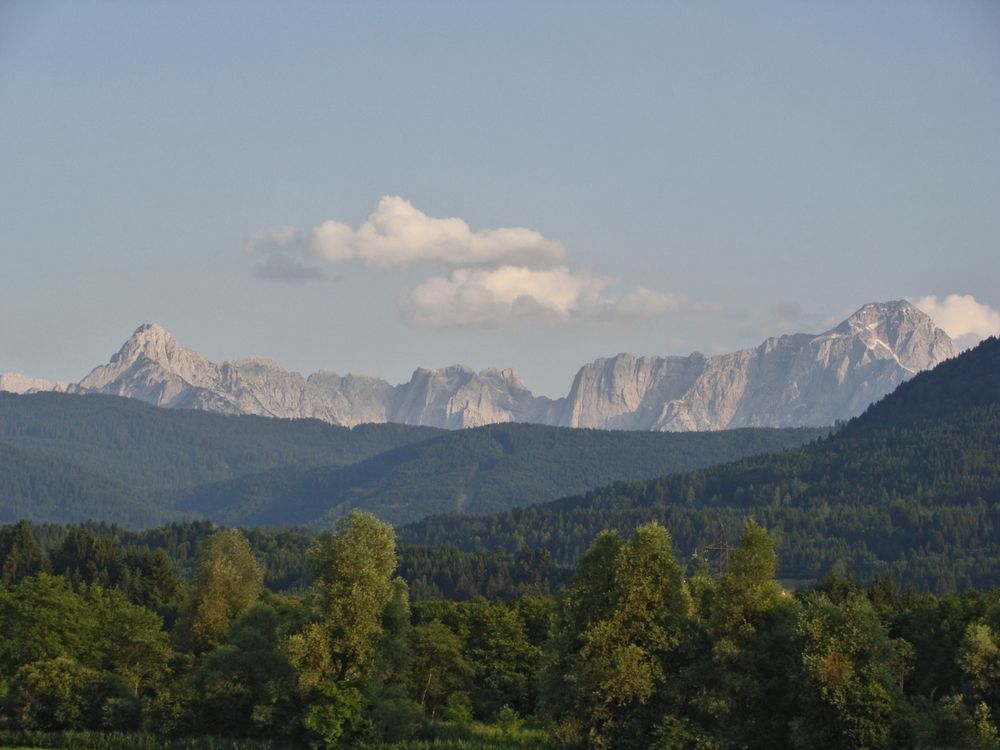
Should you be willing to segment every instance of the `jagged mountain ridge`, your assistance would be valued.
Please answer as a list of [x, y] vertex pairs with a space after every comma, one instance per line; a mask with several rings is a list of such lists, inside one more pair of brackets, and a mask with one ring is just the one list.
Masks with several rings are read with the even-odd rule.
[[909, 377], [957, 354], [952, 340], [923, 313], [906, 301], [867, 304], [838, 326], [819, 335], [798, 334], [769, 338], [757, 347], [709, 358], [697, 352], [687, 357], [636, 357], [625, 353], [582, 366], [567, 397], [555, 400], [533, 395], [513, 369], [475, 371], [460, 364], [436, 370], [418, 368], [407, 383], [395, 386], [378, 378], [322, 370], [306, 377], [264, 358], [246, 358], [215, 364], [179, 343], [158, 324], [141, 325], [107, 365], [99, 366], [67, 391], [79, 393], [95, 392], [137, 398], [157, 406], [291, 418], [314, 418], [339, 425], [390, 422], [454, 429], [509, 422], [538, 423], [557, 426], [669, 431], [711, 430], [751, 426], [821, 426], [855, 416]]
[[953, 341], [923, 313], [906, 301], [866, 305], [836, 327], [819, 335], [798, 334], [769, 338], [757, 347], [709, 358], [697, 353], [684, 357], [634, 357], [624, 353], [610, 359], [600, 359], [580, 370], [572, 386], [562, 424], [566, 426], [653, 430], [712, 430], [742, 427], [818, 426], [853, 417], [917, 372], [924, 371], [957, 354]]

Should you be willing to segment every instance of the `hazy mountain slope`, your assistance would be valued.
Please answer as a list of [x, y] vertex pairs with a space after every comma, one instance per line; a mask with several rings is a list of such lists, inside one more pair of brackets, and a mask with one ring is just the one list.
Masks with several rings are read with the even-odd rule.
[[288, 525], [311, 523], [325, 527], [353, 507], [365, 509], [395, 524], [419, 519], [429, 514], [453, 511], [480, 514], [548, 500], [619, 479], [640, 479], [668, 472], [706, 466], [761, 452], [802, 444], [823, 434], [827, 430], [745, 430], [689, 434], [580, 430], [521, 424], [497, 425], [450, 433], [422, 443], [400, 448], [342, 469], [278, 470], [203, 487], [182, 494], [174, 507], [188, 512], [199, 513], [225, 524]]
[[0, 443], [18, 445], [34, 452], [60, 456], [140, 490], [181, 488], [240, 476], [282, 466], [347, 465], [390, 449], [442, 434], [438, 429], [390, 424], [364, 425], [350, 429], [312, 420], [287, 420], [248, 416], [227, 416], [199, 411], [157, 409], [138, 400], [93, 394], [79, 395], [48, 393], [21, 395], [0, 392]]
[[107, 478], [62, 458], [42, 455], [10, 445], [0, 444], [0, 523], [8, 523], [23, 519], [64, 523], [71, 523], [97, 518], [129, 527], [146, 527], [156, 525], [180, 516], [163, 511], [139, 496], [124, 484]]
[[53, 391], [58, 392], [66, 391], [70, 386], [69, 382], [41, 379], [14, 372], [0, 373], [0, 392], [5, 392], [18, 394]]
[[[378, 378], [321, 371], [307, 377], [262, 358], [244, 358], [218, 365], [180, 344], [158, 324], [141, 325], [107, 364], [96, 368], [70, 390], [127, 396], [165, 407], [292, 418], [315, 418], [337, 425], [390, 422], [455, 429], [496, 423], [523, 422], [576, 427], [668, 431], [712, 430], [748, 426], [822, 426], [855, 416], [868, 405], [920, 370], [930, 368], [956, 353], [952, 342], [925, 314], [906, 301], [868, 304], [835, 328], [818, 335], [798, 334], [768, 339], [757, 347], [710, 358], [698, 353], [685, 357], [636, 357], [625, 353], [582, 366], [567, 397], [554, 400], [533, 395], [513, 370], [484, 369], [480, 373], [461, 365], [432, 370], [417, 368], [408, 382], [396, 386]], [[3, 375], [15, 390], [29, 388], [27, 378]]]
[[559, 562], [573, 562], [604, 527], [628, 531], [646, 520], [657, 519], [668, 526], [680, 551], [687, 553], [719, 539], [722, 529], [733, 540], [748, 515], [769, 527], [776, 539], [784, 577], [807, 578], [822, 574], [838, 561], [862, 577], [885, 571], [940, 591], [968, 585], [1000, 585], [1000, 341], [994, 338], [904, 384], [832, 437], [807, 446], [700, 471], [643, 482], [620, 483], [580, 496], [481, 518], [433, 517], [400, 530], [400, 540], [407, 543], [518, 548], [522, 546], [545, 546]]

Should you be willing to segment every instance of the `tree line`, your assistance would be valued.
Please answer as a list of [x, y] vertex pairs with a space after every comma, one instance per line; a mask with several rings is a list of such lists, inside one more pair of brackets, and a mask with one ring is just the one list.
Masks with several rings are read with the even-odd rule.
[[320, 748], [355, 746], [429, 735], [472, 722], [533, 723], [554, 748], [827, 748], [996, 747], [1000, 709], [1000, 590], [938, 596], [899, 588], [889, 576], [864, 586], [837, 572], [810, 590], [791, 592], [778, 583], [773, 539], [760, 525], [748, 522], [727, 558], [677, 559], [669, 530], [656, 522], [641, 525], [627, 537], [610, 530], [597, 535], [559, 592], [491, 599], [411, 601], [408, 583], [399, 576], [394, 530], [372, 516], [355, 511], [306, 546], [312, 581], [291, 594], [267, 590], [267, 571], [244, 533], [229, 529], [208, 529], [196, 546], [189, 576], [178, 576], [166, 551], [132, 548], [119, 566], [94, 562], [118, 558], [122, 545], [109, 535], [67, 533], [60, 545], [45, 551], [27, 523], [4, 528], [0, 620], [0, 724], [7, 732], [70, 729], [152, 731], [169, 737], [216, 733]]

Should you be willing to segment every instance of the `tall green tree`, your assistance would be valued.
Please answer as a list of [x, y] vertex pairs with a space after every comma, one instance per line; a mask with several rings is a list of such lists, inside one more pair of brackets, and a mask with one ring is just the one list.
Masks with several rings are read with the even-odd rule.
[[217, 531], [203, 542], [198, 554], [193, 593], [187, 609], [187, 630], [192, 644], [197, 651], [207, 651], [222, 641], [233, 621], [247, 610], [260, 596], [263, 589], [264, 568], [256, 559], [247, 538], [237, 529]]
[[[585, 739], [592, 747], [645, 747], [656, 719], [672, 709], [677, 691], [670, 679], [677, 669], [691, 615], [692, 603], [667, 530], [656, 522], [640, 526], [631, 539], [616, 549], [614, 537], [605, 535], [592, 547], [585, 577], [576, 578], [570, 587], [574, 595], [594, 604], [590, 615], [571, 602], [564, 602], [563, 627], [571, 630], [558, 636], [572, 650], [578, 642], [579, 651], [565, 659], [570, 669], [568, 698], [560, 702], [564, 731], [568, 739]], [[584, 627], [573, 638], [573, 624]]]
[[143, 607], [132, 604], [121, 591], [92, 586], [85, 590], [85, 600], [100, 622], [99, 638], [101, 667], [119, 677], [135, 698], [146, 688], [161, 683], [166, 679], [170, 663], [174, 656], [167, 633], [163, 629], [163, 621], [158, 615]]
[[570, 739], [582, 730], [582, 718], [596, 689], [582, 653], [585, 642], [584, 635], [592, 625], [612, 615], [616, 599], [614, 580], [615, 563], [623, 542], [617, 532], [606, 531], [600, 533], [582, 557], [570, 581], [563, 589], [558, 598], [552, 637], [547, 645], [541, 677], [540, 708], [544, 714], [563, 723], [562, 730]]
[[309, 558], [315, 577], [316, 619], [286, 641], [287, 653], [298, 674], [299, 686], [309, 705], [304, 722], [320, 746], [334, 746], [344, 734], [360, 725], [363, 702], [362, 686], [375, 672], [375, 660], [384, 632], [386, 608], [392, 603], [395, 588], [391, 577], [396, 566], [395, 536], [391, 526], [366, 513], [354, 511], [339, 520], [334, 533], [319, 536], [310, 549]]
[[728, 570], [703, 593], [701, 617], [710, 649], [688, 673], [690, 682], [698, 686], [696, 703], [700, 706], [702, 722], [715, 728], [716, 733], [738, 747], [779, 748], [787, 746], [788, 724], [795, 712], [794, 691], [787, 690], [788, 675], [796, 672], [798, 655], [794, 636], [798, 605], [797, 600], [782, 589], [775, 579], [778, 562], [772, 541], [765, 529], [751, 521], [746, 527], [737, 547], [732, 554]]
[[451, 695], [466, 691], [474, 669], [464, 655], [462, 638], [438, 620], [414, 626], [410, 635], [413, 658], [409, 668], [408, 681], [410, 692], [430, 718], [438, 718]]

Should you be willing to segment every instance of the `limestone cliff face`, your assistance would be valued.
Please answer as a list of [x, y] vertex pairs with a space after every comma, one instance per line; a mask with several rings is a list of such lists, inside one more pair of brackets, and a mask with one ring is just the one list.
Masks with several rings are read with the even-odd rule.
[[452, 428], [472, 427], [496, 422], [538, 421], [537, 414], [545, 415], [551, 400], [533, 397], [514, 370], [485, 370], [479, 374], [461, 364], [437, 370], [417, 369], [408, 383], [394, 386], [381, 379], [350, 374], [345, 376], [324, 370], [305, 377], [264, 358], [246, 358], [215, 364], [194, 351], [180, 346], [168, 332], [156, 324], [141, 325], [107, 364], [96, 368], [70, 390], [78, 393], [97, 392], [135, 398], [166, 408], [192, 408], [232, 414], [251, 414], [289, 418], [312, 418], [347, 426], [371, 422], [396, 422]]
[[418, 368], [407, 383], [396, 386], [377, 378], [322, 370], [307, 377], [262, 358], [244, 358], [216, 365], [195, 351], [183, 347], [166, 331], [156, 324], [141, 325], [107, 364], [96, 368], [77, 384], [53, 383], [10, 373], [0, 375], [0, 390], [98, 392], [136, 398], [163, 407], [292, 418], [312, 418], [347, 426], [368, 422], [394, 422], [456, 429], [510, 421], [579, 427], [639, 430], [711, 430], [751, 426], [827, 425], [856, 415], [904, 380], [956, 354], [952, 340], [908, 301], [868, 304], [838, 326], [820, 335], [800, 334], [770, 338], [757, 347], [715, 357], [695, 353], [685, 357], [638, 357], [628, 354], [597, 360], [580, 369], [566, 398], [554, 400], [533, 395], [513, 369], [476, 371], [459, 364], [435, 370]]
[[797, 334], [768, 339], [758, 347], [710, 358], [697, 354], [686, 357], [634, 357], [624, 354], [587, 365], [577, 374], [561, 423], [567, 426], [651, 430], [710, 430], [754, 426], [821, 426], [854, 416], [920, 370], [928, 369], [957, 353], [952, 340], [909, 302], [868, 304], [838, 326], [820, 335]]

